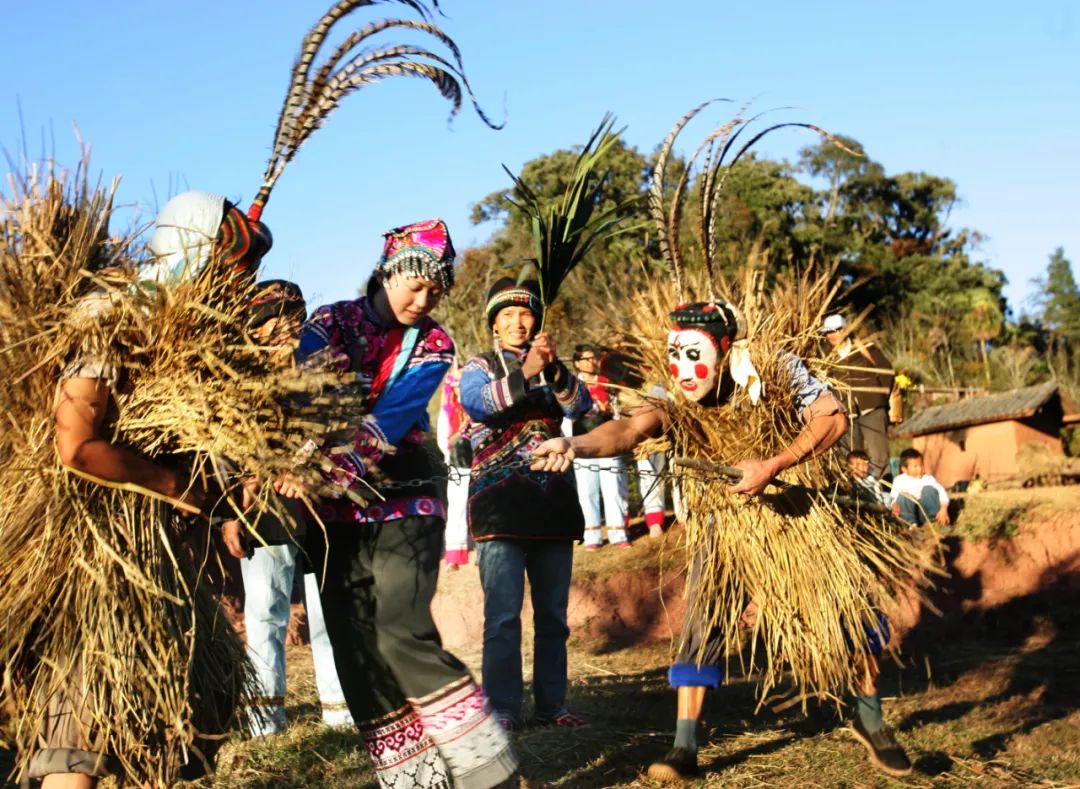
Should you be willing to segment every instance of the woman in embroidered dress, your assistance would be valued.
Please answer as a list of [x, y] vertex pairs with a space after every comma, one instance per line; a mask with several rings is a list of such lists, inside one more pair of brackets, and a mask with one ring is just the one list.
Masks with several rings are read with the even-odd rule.
[[[459, 660], [444, 650], [430, 612], [443, 546], [445, 508], [433, 481], [414, 487], [392, 487], [394, 481], [432, 478], [435, 468], [422, 442], [428, 426], [427, 405], [455, 356], [451, 337], [428, 316], [453, 282], [454, 250], [444, 223], [437, 219], [397, 228], [385, 234], [385, 248], [363, 298], [319, 307], [304, 328], [298, 354], [303, 365], [353, 374], [368, 406], [356, 416], [349, 446], [322, 449], [336, 469], [333, 476], [344, 488], [379, 491], [366, 506], [347, 496], [319, 502], [318, 511], [326, 526], [326, 557], [314, 561], [322, 575], [324, 613], [346, 699], [384, 787], [492, 787], [512, 777], [517, 766], [508, 739], [493, 717], [486, 697]], [[290, 494], [288, 481], [278, 484], [279, 492]]]

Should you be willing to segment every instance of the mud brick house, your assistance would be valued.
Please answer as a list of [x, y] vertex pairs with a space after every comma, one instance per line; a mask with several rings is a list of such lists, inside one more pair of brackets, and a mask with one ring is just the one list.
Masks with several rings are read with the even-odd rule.
[[923, 453], [927, 472], [932, 474], [947, 488], [958, 482], [977, 478], [990, 482], [1017, 476], [1021, 471], [1018, 461], [1021, 447], [1030, 442], [1041, 444], [1053, 454], [1064, 455], [1060, 434], [1062, 426], [1080, 422], [1080, 414], [1075, 406], [1062, 395], [1056, 382], [1051, 381], [1035, 386], [972, 397], [923, 409], [894, 429], [894, 436], [913, 439], [913, 446]]

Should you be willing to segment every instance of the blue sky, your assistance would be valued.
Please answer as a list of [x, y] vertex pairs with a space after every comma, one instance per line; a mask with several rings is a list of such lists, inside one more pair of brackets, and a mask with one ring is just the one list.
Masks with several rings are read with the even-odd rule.
[[[542, 0], [444, 0], [441, 25], [461, 46], [468, 76], [488, 113], [509, 118], [503, 131], [489, 131], [469, 109], [448, 126], [446, 105], [432, 88], [418, 80], [394, 80], [359, 91], [316, 133], [281, 178], [265, 216], [276, 237], [265, 273], [296, 279], [315, 304], [355, 295], [380, 251], [382, 230], [437, 214], [447, 220], [458, 249], [484, 241], [491, 229], [468, 224], [470, 204], [508, 183], [500, 164], [515, 169], [537, 155], [581, 142], [608, 109], [617, 115], [629, 143], [648, 152], [682, 113], [706, 98], [756, 99], [755, 107], [794, 105], [789, 115], [856, 138], [889, 173], [917, 169], [955, 180], [963, 201], [951, 220], [988, 236], [977, 257], [1006, 272], [1010, 305], [1020, 309], [1053, 249], [1063, 245], [1080, 277], [1080, 231], [1075, 198], [1080, 173], [1080, 4], [1067, 0], [889, 3], [788, 1], [734, 4], [716, 0]], [[146, 217], [172, 193], [198, 187], [247, 202], [259, 185], [293, 58], [303, 34], [329, 4], [328, 0], [264, 0], [258, 3], [51, 0], [45, 4], [8, 1], [2, 13], [6, 41], [0, 51], [0, 145], [10, 153], [20, 146], [19, 102], [31, 156], [46, 150], [67, 164], [78, 158], [72, 123], [92, 147], [92, 170], [122, 177], [120, 202], [141, 207]], [[789, 157], [811, 139], [793, 132], [772, 137], [764, 153]], [[339, 28], [399, 12], [392, 4], [357, 10]], [[693, 133], [728, 117], [721, 107]]]

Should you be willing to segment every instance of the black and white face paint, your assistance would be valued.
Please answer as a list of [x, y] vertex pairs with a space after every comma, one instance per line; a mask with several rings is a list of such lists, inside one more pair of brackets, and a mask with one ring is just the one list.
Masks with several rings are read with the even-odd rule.
[[716, 389], [719, 372], [718, 365], [720, 354], [711, 335], [699, 329], [673, 329], [668, 336], [668, 351], [669, 369], [678, 387], [689, 400], [696, 402], [701, 400]]

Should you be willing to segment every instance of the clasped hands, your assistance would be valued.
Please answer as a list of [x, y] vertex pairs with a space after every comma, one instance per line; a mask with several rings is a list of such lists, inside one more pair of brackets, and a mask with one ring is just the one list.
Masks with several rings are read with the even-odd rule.
[[539, 375], [548, 366], [554, 364], [558, 361], [557, 349], [554, 339], [548, 333], [539, 333], [533, 339], [522, 366], [522, 373], [527, 380]]

